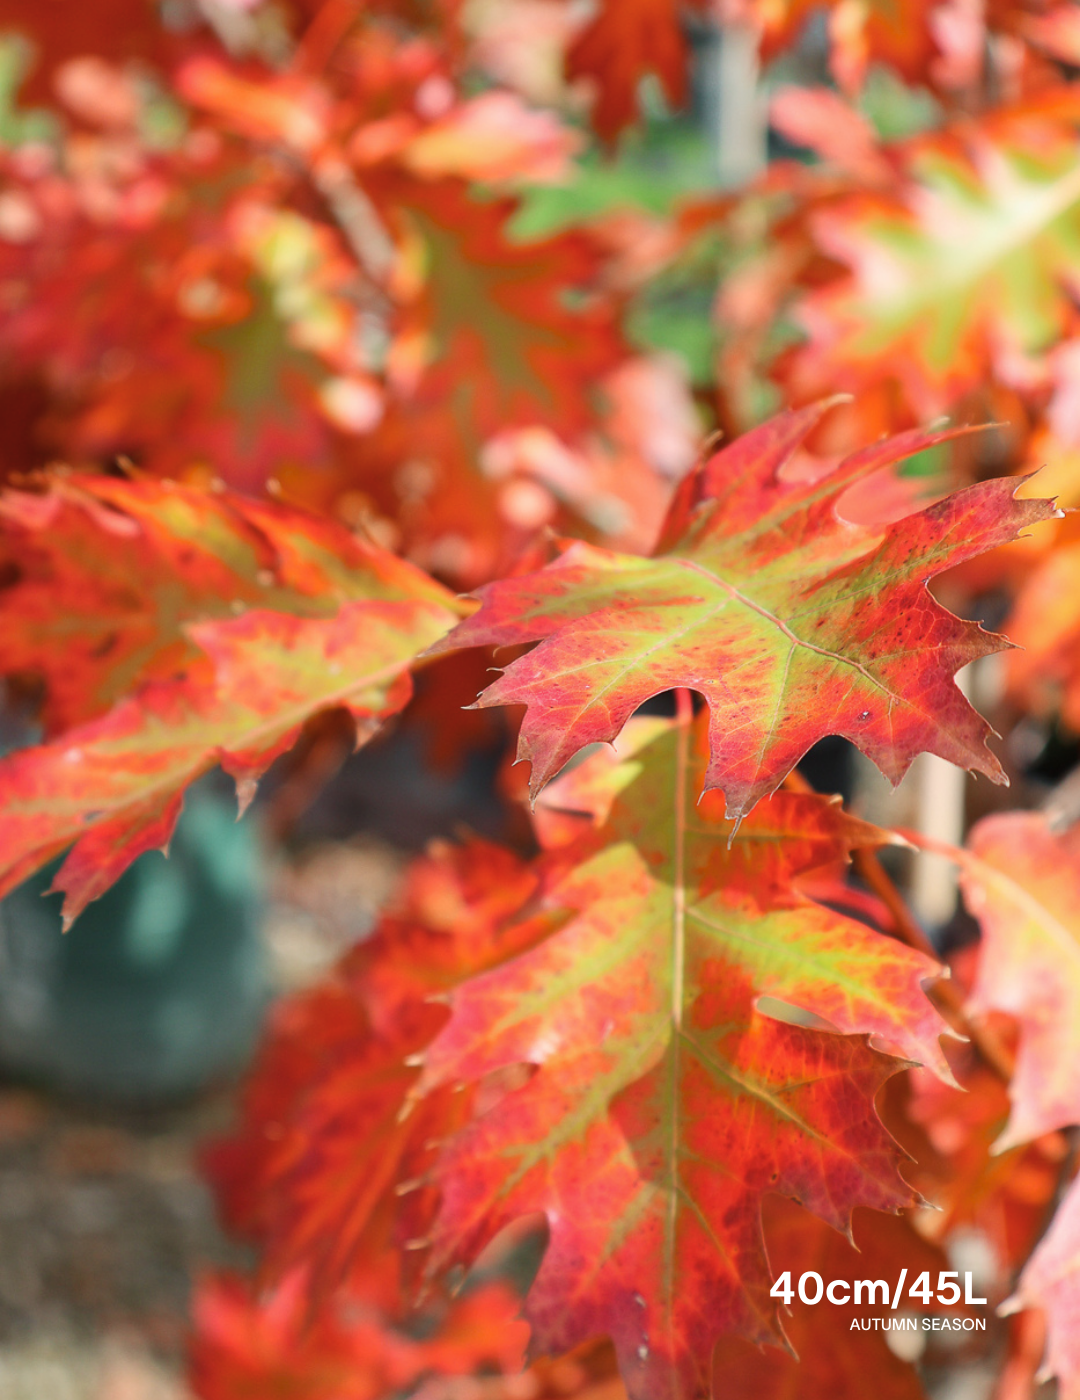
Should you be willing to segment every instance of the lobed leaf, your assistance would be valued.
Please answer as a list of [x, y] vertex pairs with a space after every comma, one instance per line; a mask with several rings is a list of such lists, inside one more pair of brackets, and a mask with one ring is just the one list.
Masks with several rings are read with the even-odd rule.
[[[924, 1391], [913, 1365], [892, 1353], [882, 1331], [852, 1330], [854, 1320], [886, 1316], [888, 1306], [863, 1303], [806, 1305], [796, 1296], [785, 1317], [784, 1328], [798, 1357], [773, 1349], [765, 1353], [736, 1338], [725, 1339], [718, 1345], [714, 1361], [713, 1394], [731, 1400], [865, 1400], [867, 1377], [872, 1377], [876, 1400], [923, 1400]], [[943, 1252], [920, 1237], [908, 1218], [857, 1210], [850, 1243], [803, 1209], [774, 1197], [765, 1210], [766, 1233], [770, 1262], [774, 1272], [790, 1271], [794, 1288], [805, 1270], [817, 1271], [824, 1281], [845, 1280], [849, 1299], [856, 1278], [896, 1280], [905, 1266], [910, 1280], [926, 1268], [934, 1278], [946, 1260]]]
[[987, 1237], [1008, 1269], [1016, 1268], [1027, 1258], [1044, 1227], [1058, 1184], [1066, 1144], [1061, 1133], [1052, 1133], [1004, 1152], [995, 1152], [993, 1145], [1009, 1115], [1008, 1087], [974, 1050], [953, 1056], [959, 1090], [918, 1069], [907, 1076], [901, 1114], [886, 1114], [886, 1122], [918, 1161], [908, 1175], [914, 1187], [937, 1209], [920, 1219], [920, 1228], [927, 1237], [943, 1242], [962, 1230], [977, 1230]]
[[315, 1400], [378, 1400], [390, 1394], [411, 1394], [423, 1379], [520, 1371], [527, 1330], [516, 1317], [517, 1299], [507, 1286], [491, 1282], [467, 1295], [427, 1311], [421, 1336], [369, 1296], [372, 1280], [363, 1278], [366, 1290], [355, 1283], [312, 1314], [302, 1270], [296, 1269], [273, 1288], [258, 1294], [238, 1278], [223, 1274], [203, 1280], [193, 1303], [195, 1327], [191, 1353], [192, 1382], [201, 1400], [235, 1400], [247, 1396], [287, 1396]]
[[338, 525], [277, 505], [165, 482], [67, 474], [46, 479], [43, 492], [9, 491], [0, 500], [7, 563], [16, 575], [6, 594], [14, 620], [0, 641], [0, 671], [37, 674], [46, 684], [45, 720], [51, 741], [0, 759], [0, 891], [6, 891], [74, 842], [54, 886], [66, 893], [65, 917], [69, 922], [143, 851], [167, 845], [188, 785], [219, 762], [236, 779], [243, 807], [269, 764], [292, 745], [306, 721], [322, 709], [345, 708], [355, 717], [359, 739], [370, 738], [383, 718], [401, 709], [411, 695], [410, 664], [453, 620], [448, 593], [421, 571], [385, 550], [362, 542]]
[[898, 151], [902, 175], [883, 189], [858, 189], [809, 215], [809, 231], [818, 249], [848, 272], [803, 295], [795, 312], [809, 338], [784, 371], [801, 396], [839, 388], [858, 393], [886, 380], [898, 381], [915, 413], [926, 418], [951, 410], [961, 396], [983, 385], [992, 370], [1005, 383], [1013, 382], [1009, 367], [1030, 356], [1034, 361], [1072, 330], [1071, 292], [1080, 258], [1080, 165], [1076, 153], [1076, 94], [1063, 87], [1036, 102], [990, 114], [981, 126], [960, 123], [954, 131], [925, 138], [908, 151]]
[[211, 669], [189, 629], [192, 623], [233, 618], [251, 608], [327, 620], [345, 602], [429, 598], [434, 605], [446, 602], [443, 591], [404, 561], [357, 538], [341, 526], [280, 505], [148, 478], [133, 480], [69, 472], [46, 478], [42, 490], [6, 490], [0, 497], [0, 561], [11, 578], [3, 593], [7, 622], [0, 636], [0, 674], [28, 673], [45, 681], [44, 723], [49, 734], [98, 716], [144, 681], [202, 670], [209, 681]]
[[1015, 1311], [1021, 1308], [1038, 1308], [1045, 1314], [1047, 1329], [1046, 1353], [1039, 1379], [1057, 1376], [1060, 1400], [1076, 1400], [1080, 1393], [1080, 1183], [1074, 1180], [1064, 1193], [1050, 1226], [1022, 1271], [1015, 1294], [1003, 1307], [1003, 1311]]
[[700, 8], [700, 0], [691, 0], [689, 7], [680, 0], [604, 0], [576, 37], [565, 55], [568, 79], [590, 78], [597, 89], [597, 98], [591, 113], [592, 124], [600, 135], [610, 142], [637, 117], [639, 109], [639, 86], [646, 73], [656, 73], [668, 101], [676, 108], [682, 105], [686, 96], [690, 55], [682, 23], [682, 12], [688, 8]]
[[273, 760], [292, 746], [306, 720], [321, 709], [344, 707], [356, 718], [360, 740], [371, 737], [382, 719], [402, 708], [412, 692], [408, 669], [417, 652], [446, 629], [451, 615], [439, 604], [425, 600], [348, 602], [330, 619], [309, 619], [257, 609], [233, 621], [196, 623], [189, 632], [213, 665], [212, 685], [199, 676], [152, 682], [99, 719], [74, 728], [47, 744], [16, 752], [0, 762], [0, 849], [4, 850], [0, 892], [6, 892], [74, 841], [52, 888], [65, 892], [64, 917], [69, 923], [144, 851], [166, 846], [182, 806], [184, 788], [218, 763], [236, 779], [242, 807], [253, 797], [256, 782]]
[[842, 734], [866, 753], [895, 785], [918, 752], [928, 751], [1002, 782], [1005, 774], [986, 744], [990, 727], [969, 705], [952, 678], [967, 663], [1008, 646], [1007, 641], [949, 613], [928, 593], [928, 578], [1017, 536], [1022, 527], [1055, 514], [1051, 502], [1014, 500], [1017, 480], [981, 482], [892, 525], [855, 525], [837, 510], [852, 483], [956, 434], [907, 432], [850, 456], [826, 476], [806, 480], [783, 470], [827, 404], [780, 415], [705, 461], [679, 488], [654, 555], [649, 560], [574, 542], [556, 561], [537, 572], [498, 581], [478, 591], [481, 607], [437, 648], [541, 644], [509, 665], [477, 703], [526, 705], [517, 757], [531, 762], [533, 795], [586, 743], [612, 740], [642, 701], [676, 686], [699, 691], [710, 711], [710, 759], [703, 776], [705, 789], [723, 788], [729, 815], [739, 819], [782, 781], [813, 743], [828, 734]]
[[[936, 1038], [941, 1025], [919, 985], [937, 971], [933, 962], [800, 894], [797, 879], [841, 858], [853, 847], [888, 839], [824, 798], [784, 793], [761, 805], [736, 831], [715, 796], [694, 799], [707, 759], [705, 725], [641, 721], [620, 744], [620, 762], [598, 752], [547, 797], [578, 815], [556, 826], [544, 902], [566, 920], [547, 940], [451, 992], [452, 1018], [428, 1052], [418, 1094], [530, 1066], [533, 1075], [450, 1140], [436, 1170], [443, 1201], [433, 1235], [432, 1271], [471, 1261], [495, 1231], [537, 1210], [547, 1216], [551, 1242], [526, 1306], [537, 1350], [559, 1352], [599, 1332], [612, 1335], [629, 1393], [653, 1400], [707, 1391], [711, 1348], [719, 1334], [733, 1331], [758, 1342], [779, 1340], [760, 1225], [761, 1199], [771, 1191], [794, 1197], [839, 1231], [847, 1231], [856, 1204], [893, 1211], [912, 1199], [897, 1170], [901, 1154], [874, 1113], [873, 1096], [899, 1065], [861, 1036], [944, 1068]], [[772, 1019], [756, 1005], [763, 995], [789, 1020]]]
[[1076, 603], [1080, 592], [1080, 545], [1064, 539], [1039, 562], [1020, 589], [1007, 624], [1018, 648], [1009, 655], [1007, 675], [1010, 698], [1022, 707], [1043, 716], [1057, 715], [1073, 732], [1080, 728], [1080, 612]]
[[437, 1144], [469, 1118], [468, 1096], [448, 1092], [429, 1095], [419, 1111], [403, 1117], [402, 1110], [420, 1072], [414, 1060], [446, 1022], [447, 1011], [438, 999], [458, 981], [511, 955], [539, 934], [520, 918], [536, 887], [536, 873], [513, 853], [475, 839], [464, 846], [437, 845], [410, 865], [403, 890], [369, 937], [345, 956], [326, 981], [277, 1004], [259, 1056], [244, 1088], [238, 1127], [208, 1150], [205, 1163], [229, 1226], [261, 1246], [264, 1275], [277, 1280], [302, 1267], [316, 1295], [331, 1293], [388, 1233], [399, 1245], [428, 1231], [433, 1193], [421, 1189]]
[[983, 929], [979, 963], [968, 1009], [975, 1015], [997, 1010], [1015, 1016], [1021, 1029], [1016, 1065], [1010, 1088], [1012, 1110], [1007, 1127], [994, 1145], [997, 1152], [1080, 1121], [1080, 1032], [1075, 1009], [1080, 990], [1080, 919], [1078, 915], [1077, 872], [1080, 861], [1080, 827], [1056, 835], [1041, 813], [1013, 812], [984, 818], [971, 830], [968, 851], [956, 853], [965, 901]]
[[[841, 87], [849, 91], [860, 88], [872, 61], [884, 62], [910, 80], [923, 81], [935, 52], [932, 0], [867, 0], [855, 10], [837, 2], [825, 7], [831, 72]], [[819, 8], [808, 0], [756, 0], [752, 7], [756, 18], [761, 24], [764, 55], [769, 58], [791, 45]]]

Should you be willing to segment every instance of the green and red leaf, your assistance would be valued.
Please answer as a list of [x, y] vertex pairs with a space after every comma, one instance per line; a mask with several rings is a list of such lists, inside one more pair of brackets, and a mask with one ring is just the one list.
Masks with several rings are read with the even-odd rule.
[[947, 412], [994, 373], [1008, 384], [1028, 356], [1030, 375], [1046, 352], [1072, 333], [1072, 297], [1080, 255], [1080, 163], [1075, 150], [1079, 114], [1074, 89], [1062, 87], [1023, 105], [989, 113], [980, 125], [964, 117], [953, 128], [889, 150], [900, 167], [892, 180], [877, 188], [853, 182], [848, 194], [807, 212], [805, 229], [821, 254], [845, 270], [802, 294], [794, 311], [808, 338], [782, 370], [786, 384], [801, 398], [839, 389], [859, 394], [883, 383], [898, 383], [912, 412], [921, 419]]
[[584, 745], [613, 739], [642, 701], [676, 686], [702, 693], [710, 710], [710, 759], [704, 774], [705, 789], [723, 789], [729, 815], [740, 818], [778, 785], [815, 741], [831, 733], [851, 739], [896, 784], [919, 752], [928, 751], [1002, 782], [1001, 766], [986, 745], [991, 729], [967, 702], [952, 678], [962, 666], [1009, 643], [946, 611], [927, 590], [928, 578], [1015, 537], [1024, 526], [1054, 515], [1051, 502], [1014, 500], [1016, 480], [982, 482], [889, 526], [853, 525], [839, 514], [844, 492], [863, 477], [954, 435], [906, 433], [855, 453], [826, 476], [807, 479], [784, 468], [827, 404], [779, 416], [711, 457], [680, 485], [655, 554], [647, 560], [575, 542], [541, 571], [499, 581], [479, 591], [482, 607], [439, 646], [541, 644], [509, 665], [477, 703], [526, 705], [517, 756], [531, 763], [533, 795]]
[[402, 892], [366, 941], [346, 955], [326, 981], [277, 1004], [259, 1057], [244, 1089], [238, 1128], [208, 1149], [205, 1161], [229, 1226], [261, 1246], [264, 1276], [277, 1280], [302, 1266], [316, 1294], [332, 1290], [387, 1232], [401, 1245], [429, 1228], [434, 1195], [420, 1189], [433, 1161], [434, 1147], [469, 1118], [468, 1097], [447, 1091], [428, 1096], [418, 1113], [401, 1113], [420, 1073], [415, 1060], [443, 1026], [448, 1012], [438, 1000], [460, 980], [508, 958], [541, 934], [520, 917], [535, 892], [538, 877], [528, 864], [510, 852], [479, 840], [460, 847], [439, 845], [411, 863]]
[[[785, 793], [761, 805], [737, 830], [714, 795], [694, 800], [707, 759], [704, 725], [641, 720], [625, 738], [618, 763], [600, 752], [548, 794], [548, 804], [597, 815], [575, 838], [559, 823], [544, 883], [544, 903], [566, 921], [543, 942], [451, 993], [452, 1018], [429, 1050], [419, 1092], [485, 1080], [521, 1065], [532, 1074], [448, 1142], [435, 1175], [443, 1200], [433, 1236], [432, 1270], [471, 1261], [492, 1235], [521, 1216], [543, 1212], [551, 1240], [527, 1306], [537, 1351], [563, 1351], [597, 1332], [612, 1335], [631, 1396], [688, 1396], [707, 1389], [711, 1349], [719, 1334], [732, 1331], [755, 1341], [780, 1341], [761, 1230], [761, 1200], [772, 1191], [796, 1198], [839, 1231], [847, 1231], [857, 1204], [893, 1211], [912, 1199], [897, 1170], [902, 1155], [874, 1113], [874, 1094], [901, 1063], [868, 1043], [943, 1067], [936, 1035], [943, 1028], [920, 986], [937, 971], [933, 962], [798, 893], [798, 877], [887, 838], [823, 798]], [[785, 1019], [774, 1019], [757, 1006], [761, 997]]]
[[[804, 1304], [797, 1296], [784, 1317], [784, 1328], [796, 1356], [772, 1348], [766, 1353], [737, 1338], [722, 1340], [715, 1353], [713, 1394], [729, 1400], [864, 1400], [868, 1376], [873, 1378], [873, 1393], [880, 1400], [923, 1400], [924, 1391], [914, 1366], [894, 1354], [880, 1329], [863, 1331], [854, 1320], [869, 1322], [887, 1312], [887, 1304], [828, 1303], [825, 1307]], [[920, 1237], [908, 1218], [857, 1210], [850, 1242], [794, 1204], [774, 1197], [766, 1204], [765, 1231], [771, 1265], [776, 1273], [789, 1271], [795, 1288], [804, 1271], [816, 1271], [826, 1284], [838, 1279], [849, 1285], [839, 1296], [850, 1298], [856, 1278], [897, 1279], [905, 1266], [910, 1279], [925, 1268], [935, 1277], [946, 1260], [943, 1252]]]
[[47, 742], [0, 759], [0, 891], [5, 892], [74, 842], [54, 887], [66, 893], [65, 916], [70, 921], [146, 850], [167, 846], [188, 785], [217, 763], [233, 776], [245, 807], [261, 775], [295, 740], [312, 715], [337, 707], [351, 713], [362, 743], [411, 696], [410, 665], [454, 620], [450, 595], [424, 573], [385, 550], [362, 542], [338, 525], [277, 505], [155, 481], [72, 475], [46, 479], [44, 492], [9, 491], [0, 501], [7, 561], [15, 576], [6, 598], [14, 619], [0, 643], [0, 671], [36, 675], [45, 681]]
[[150, 682], [101, 718], [76, 727], [49, 743], [17, 752], [0, 761], [0, 842], [4, 851], [0, 891], [5, 892], [75, 842], [52, 887], [66, 893], [65, 918], [69, 921], [110, 886], [140, 853], [167, 845], [187, 786], [218, 763], [235, 778], [243, 807], [253, 796], [258, 777], [294, 743], [307, 719], [322, 710], [344, 707], [356, 719], [359, 742], [371, 737], [385, 717], [402, 709], [412, 691], [408, 670], [418, 651], [445, 630], [452, 617], [446, 608], [428, 600], [349, 602], [332, 618], [302, 618], [258, 609], [233, 620], [195, 624], [189, 634], [213, 665], [210, 684], [202, 676]]
[[1019, 1028], [1018, 1058], [1010, 1086], [1012, 1109], [1007, 1126], [994, 1146], [998, 1152], [1080, 1121], [1080, 1023], [1075, 1012], [1080, 991], [1080, 900], [1077, 892], [1080, 867], [1080, 826], [1056, 834], [1042, 813], [1012, 812], [985, 818], [971, 830], [968, 851], [956, 853], [965, 901], [982, 928], [982, 945], [968, 1009], [976, 1016], [996, 1011], [1016, 1017]]
[[10, 579], [2, 594], [7, 622], [0, 637], [0, 674], [27, 674], [45, 682], [44, 722], [49, 735], [98, 716], [144, 681], [169, 678], [180, 672], [212, 678], [207, 656], [188, 629], [194, 624], [233, 618], [251, 609], [329, 620], [344, 602], [427, 599], [444, 604], [445, 593], [402, 559], [361, 540], [336, 523], [279, 505], [144, 477], [136, 480], [69, 472], [45, 478], [39, 490], [7, 490], [0, 498], [0, 562]]
[[1057, 1377], [1060, 1400], [1075, 1400], [1080, 1394], [1080, 1182], [1074, 1180], [1062, 1198], [1049, 1228], [1022, 1271], [1015, 1295], [1005, 1306], [1010, 1312], [1025, 1308], [1037, 1308], [1045, 1314], [1047, 1340], [1045, 1356], [1039, 1379]]

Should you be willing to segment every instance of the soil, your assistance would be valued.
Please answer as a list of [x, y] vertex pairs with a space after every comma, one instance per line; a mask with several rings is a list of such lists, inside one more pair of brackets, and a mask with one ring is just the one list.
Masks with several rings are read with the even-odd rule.
[[227, 1122], [229, 1095], [223, 1090], [181, 1107], [147, 1114], [96, 1109], [25, 1089], [0, 1089], [0, 1397], [4, 1400], [189, 1400], [182, 1378], [188, 1303], [193, 1278], [206, 1266], [245, 1265], [245, 1252], [226, 1239], [217, 1226], [211, 1199], [196, 1170], [198, 1141]]

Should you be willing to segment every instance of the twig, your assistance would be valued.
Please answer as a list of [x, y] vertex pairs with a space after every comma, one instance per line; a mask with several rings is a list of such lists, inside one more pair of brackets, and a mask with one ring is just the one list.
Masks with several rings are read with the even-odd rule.
[[852, 864], [855, 871], [886, 906], [893, 921], [893, 934], [902, 942], [936, 961], [940, 961], [938, 954], [884, 868], [875, 852], [868, 848], [859, 848], [852, 851]]
[[[303, 164], [302, 169], [322, 196], [364, 273], [376, 286], [383, 287], [394, 265], [395, 247], [372, 200], [359, 185], [345, 160], [330, 150]], [[291, 62], [303, 71], [312, 71], [313, 65], [325, 64], [357, 15], [359, 7], [354, 0], [336, 0], [322, 9], [297, 47], [278, 46], [271, 57], [282, 67]], [[220, 0], [200, 0], [201, 10], [225, 49], [233, 55], [259, 49], [265, 37], [251, 15]]]
[[[946, 976], [936, 980], [928, 989], [927, 994], [958, 1032], [967, 1038], [990, 1068], [1006, 1083], [1010, 1082], [1015, 1066], [1015, 1056], [990, 1025], [974, 1023], [968, 1015], [961, 992]], [[938, 961], [939, 957], [873, 850], [861, 848], [852, 852], [853, 867], [869, 887], [887, 907], [893, 920], [893, 934], [901, 941]]]
[[[873, 850], [858, 847], [851, 854], [853, 868], [888, 910], [892, 920], [891, 935], [937, 962], [941, 959]], [[1012, 1078], [1016, 1058], [991, 1026], [974, 1023], [967, 1015], [962, 995], [952, 982], [943, 977], [933, 983], [927, 994], [956, 1030], [970, 1041], [988, 1066], [1006, 1083]], [[811, 794], [815, 791], [801, 774], [792, 771], [782, 785], [789, 791]]]
[[1074, 824], [1080, 817], [1080, 766], [1071, 770], [1053, 789], [1041, 805], [1051, 831], [1055, 834], [1061, 834]]
[[364, 272], [377, 286], [385, 283], [393, 267], [396, 249], [372, 201], [359, 185], [344, 161], [337, 156], [326, 156], [314, 162], [310, 171], [312, 181], [325, 200]]

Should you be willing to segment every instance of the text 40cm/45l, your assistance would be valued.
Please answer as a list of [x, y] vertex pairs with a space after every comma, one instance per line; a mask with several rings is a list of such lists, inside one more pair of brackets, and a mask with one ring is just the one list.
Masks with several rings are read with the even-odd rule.
[[[885, 1279], [863, 1280], [834, 1279], [826, 1283], [817, 1271], [805, 1271], [798, 1277], [797, 1297], [805, 1304], [814, 1305], [824, 1300], [835, 1305], [862, 1304], [882, 1304], [896, 1309], [903, 1297], [908, 1271], [905, 1267], [893, 1287]], [[985, 1305], [987, 1300], [973, 1295], [972, 1272], [965, 1272], [963, 1293], [959, 1283], [959, 1271], [940, 1271], [937, 1278], [936, 1302], [947, 1307], [962, 1302], [969, 1305]], [[923, 1271], [908, 1289], [906, 1296], [929, 1306], [935, 1299], [929, 1271]], [[790, 1306], [796, 1295], [789, 1269], [778, 1276], [769, 1294]]]

